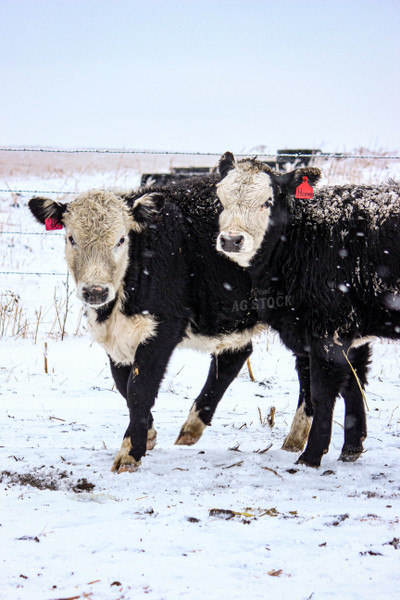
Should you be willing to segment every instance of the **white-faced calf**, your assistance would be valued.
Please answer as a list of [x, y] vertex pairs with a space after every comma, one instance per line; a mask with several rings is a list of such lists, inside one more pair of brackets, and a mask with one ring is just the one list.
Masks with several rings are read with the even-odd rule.
[[258, 322], [257, 311], [251, 307], [251, 280], [246, 272], [216, 251], [215, 241], [218, 230], [218, 209], [215, 201], [217, 174], [154, 189], [134, 191], [124, 194], [95, 190], [79, 196], [69, 204], [63, 204], [43, 198], [33, 198], [28, 205], [34, 216], [42, 223], [51, 218], [66, 229], [66, 260], [75, 282], [78, 296], [85, 306], [92, 335], [105, 349], [110, 358], [111, 369], [117, 388], [126, 399], [129, 410], [129, 424], [113, 465], [113, 471], [135, 471], [146, 451], [154, 446], [156, 438], [151, 411], [174, 347], [181, 343], [212, 353], [212, 359], [208, 378], [178, 436], [177, 444], [193, 444], [199, 439], [205, 427], [210, 424], [218, 402], [252, 351], [251, 339], [266, 327]]
[[370, 355], [367, 339], [374, 335], [398, 340], [400, 333], [400, 190], [398, 185], [374, 186], [349, 185], [316, 188], [312, 199], [296, 199], [296, 190], [306, 176], [313, 186], [321, 176], [317, 169], [305, 168], [279, 175], [255, 159], [236, 162], [231, 153], [226, 153], [220, 160], [221, 181], [216, 188], [223, 209], [219, 218], [220, 232], [217, 242], [218, 250], [240, 265], [245, 266], [257, 291], [257, 306], [260, 319], [277, 330], [287, 347], [308, 362], [310, 370], [310, 387], [314, 416], [306, 448], [298, 462], [317, 467], [329, 447], [334, 404], [339, 393], [345, 398], [344, 444], [340, 458], [346, 461], [356, 460], [362, 452], [366, 426], [361, 387], [365, 387]]

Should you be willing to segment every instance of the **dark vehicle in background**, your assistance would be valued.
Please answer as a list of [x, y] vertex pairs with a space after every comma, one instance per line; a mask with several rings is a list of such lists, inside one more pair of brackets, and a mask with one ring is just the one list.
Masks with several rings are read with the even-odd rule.
[[[276, 171], [284, 172], [289, 164], [291, 169], [295, 167], [305, 167], [309, 165], [312, 159], [320, 153], [320, 149], [279, 149], [275, 157], [269, 157], [264, 159], [260, 156], [258, 159]], [[194, 176], [207, 174], [213, 172], [216, 168], [206, 167], [174, 167], [167, 173], [144, 173], [141, 177], [141, 186], [158, 185], [164, 185], [172, 181], [177, 181]]]

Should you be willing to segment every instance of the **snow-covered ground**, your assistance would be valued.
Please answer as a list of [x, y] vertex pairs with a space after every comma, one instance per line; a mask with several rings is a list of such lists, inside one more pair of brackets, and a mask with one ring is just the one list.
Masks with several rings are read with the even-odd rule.
[[[275, 599], [369, 599], [400, 597], [400, 359], [398, 343], [374, 342], [374, 356], [367, 392], [368, 435], [363, 456], [354, 465], [337, 462], [343, 441], [343, 401], [337, 402], [331, 447], [319, 470], [293, 464], [297, 457], [280, 449], [297, 405], [297, 384], [292, 357], [273, 333], [259, 339], [250, 362], [256, 382], [252, 382], [246, 366], [220, 403], [212, 425], [194, 447], [173, 446], [192, 403], [205, 381], [210, 358], [187, 350], [175, 351], [154, 410], [159, 445], [145, 457], [138, 472], [118, 475], [109, 472], [127, 424], [126, 402], [114, 389], [104, 351], [89, 338], [63, 261], [63, 234], [44, 232], [31, 218], [25, 205], [30, 195], [19, 197], [17, 207], [9, 194], [0, 194], [0, 363], [1, 495], [0, 518], [0, 598], [11, 600], [90, 598], [94, 600], [206, 598], [210, 600]], [[76, 180], [52, 179], [8, 180], [13, 189], [76, 189]], [[107, 173], [79, 180], [79, 191], [94, 185], [129, 183]], [[270, 427], [266, 419], [272, 406], [276, 407], [274, 426]], [[130, 173], [129, 185], [138, 183], [138, 173]], [[51, 275], [19, 275], [27, 272]]]

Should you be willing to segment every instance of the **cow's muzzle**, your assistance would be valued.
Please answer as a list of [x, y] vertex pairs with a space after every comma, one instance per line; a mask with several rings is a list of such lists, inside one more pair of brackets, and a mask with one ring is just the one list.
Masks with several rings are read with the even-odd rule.
[[92, 306], [99, 306], [104, 304], [108, 302], [110, 298], [110, 292], [109, 287], [105, 286], [94, 286], [83, 286], [81, 289], [81, 299], [86, 303]]
[[233, 235], [221, 233], [218, 237], [218, 248], [224, 252], [229, 253], [236, 252], [240, 252], [242, 248], [244, 241], [244, 236], [241, 234], [237, 234]]

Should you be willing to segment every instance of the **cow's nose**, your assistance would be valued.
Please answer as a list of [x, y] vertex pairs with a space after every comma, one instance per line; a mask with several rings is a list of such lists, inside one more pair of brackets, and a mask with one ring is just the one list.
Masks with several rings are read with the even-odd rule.
[[219, 238], [220, 242], [220, 246], [224, 252], [238, 252], [240, 251], [244, 241], [244, 236], [240, 234], [235, 235], [221, 234]]
[[92, 286], [88, 287], [84, 286], [82, 289], [82, 296], [85, 302], [91, 305], [95, 305], [104, 304], [107, 300], [109, 293], [108, 287], [98, 286]]

